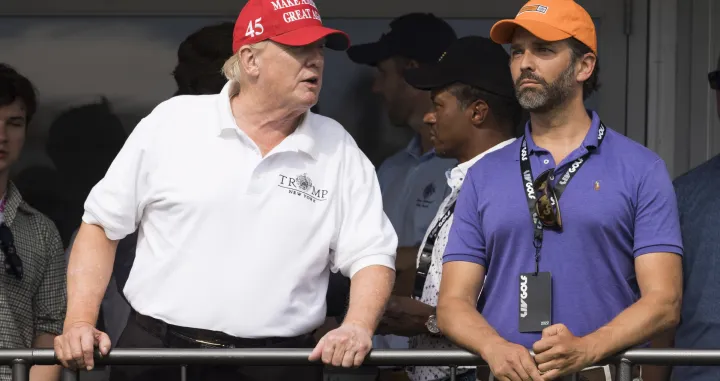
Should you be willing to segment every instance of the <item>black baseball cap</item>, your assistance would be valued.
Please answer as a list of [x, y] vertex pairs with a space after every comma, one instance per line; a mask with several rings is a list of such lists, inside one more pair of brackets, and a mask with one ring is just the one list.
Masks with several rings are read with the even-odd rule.
[[379, 62], [394, 56], [400, 56], [416, 60], [421, 63], [435, 62], [440, 56], [457, 37], [452, 27], [445, 21], [430, 13], [410, 13], [394, 19], [390, 24], [390, 31], [383, 34], [377, 42], [363, 44], [351, 46], [347, 51], [349, 58], [356, 63], [374, 66]]
[[405, 80], [413, 87], [424, 90], [439, 89], [457, 82], [473, 86], [490, 93], [509, 99], [515, 99], [514, 85], [509, 68], [509, 55], [502, 46], [485, 37], [475, 36], [468, 36], [456, 40], [440, 58], [437, 62], [406, 70], [404, 74]]

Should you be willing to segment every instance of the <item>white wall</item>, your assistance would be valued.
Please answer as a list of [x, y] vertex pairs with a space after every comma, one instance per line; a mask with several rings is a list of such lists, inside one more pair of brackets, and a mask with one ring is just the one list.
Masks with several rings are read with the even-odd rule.
[[707, 73], [716, 69], [718, 56], [720, 55], [720, 0], [677, 0], [677, 53], [675, 115], [675, 129], [670, 137], [675, 140], [674, 155], [675, 174], [678, 175], [694, 167], [720, 152], [720, 119], [717, 112], [715, 92], [708, 87]]
[[[106, 15], [111, 16], [134, 15], [163, 15], [219, 16], [236, 15], [246, 2], [241, 0], [124, 0], [120, 1], [100, 0], [5, 0], [0, 2], [0, 15], [6, 16], [21, 15]], [[479, 16], [490, 18], [514, 16], [525, 0], [477, 0], [473, 1], [463, 0], [414, 0], [410, 1], [396, 0], [392, 1], [382, 0], [314, 0], [323, 17], [368, 18], [396, 17], [409, 11], [420, 12], [432, 12], [441, 17], [453, 17], [468, 18]], [[605, 9], [599, 2], [585, 7], [593, 16], [604, 14]], [[579, 3], [584, 5], [582, 0]]]

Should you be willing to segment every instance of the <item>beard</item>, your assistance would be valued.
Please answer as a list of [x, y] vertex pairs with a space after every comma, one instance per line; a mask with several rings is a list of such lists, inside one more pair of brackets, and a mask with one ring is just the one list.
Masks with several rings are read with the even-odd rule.
[[[551, 110], [563, 103], [571, 96], [575, 81], [574, 77], [575, 73], [573, 62], [558, 76], [558, 78], [550, 84], [540, 77], [529, 71], [523, 71], [515, 83], [515, 91], [518, 101], [522, 108], [530, 112], [541, 113]], [[542, 88], [528, 88], [520, 89], [520, 82], [526, 79], [530, 79], [539, 83]]]

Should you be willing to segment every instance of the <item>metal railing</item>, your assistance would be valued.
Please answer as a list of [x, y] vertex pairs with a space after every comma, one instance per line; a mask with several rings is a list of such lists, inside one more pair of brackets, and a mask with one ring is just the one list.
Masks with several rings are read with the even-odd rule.
[[[311, 349], [114, 349], [105, 357], [95, 356], [96, 366], [111, 365], [177, 365], [183, 368], [182, 377], [184, 381], [186, 373], [184, 368], [188, 365], [305, 365], [318, 364], [308, 361]], [[662, 349], [633, 349], [604, 360], [603, 364], [613, 363], [617, 365], [617, 381], [632, 381], [632, 366], [637, 364], [644, 365], [695, 365], [699, 366], [720, 365], [720, 349], [704, 350]], [[388, 350], [372, 350], [362, 365], [373, 366], [401, 365], [406, 366], [450, 366], [452, 371], [451, 379], [455, 378], [455, 370], [457, 366], [488, 366], [480, 357], [463, 350]], [[59, 364], [52, 349], [37, 349], [9, 350], [0, 350], [0, 365], [8, 365], [12, 367], [12, 381], [27, 381], [29, 376], [29, 368], [34, 365], [52, 365]], [[63, 381], [78, 381], [78, 373], [66, 369], [63, 373]]]

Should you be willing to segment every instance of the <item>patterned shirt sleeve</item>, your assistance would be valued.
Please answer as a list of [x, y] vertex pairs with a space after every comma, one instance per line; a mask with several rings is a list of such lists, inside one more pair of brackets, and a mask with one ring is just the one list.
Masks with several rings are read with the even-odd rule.
[[43, 273], [43, 277], [34, 301], [36, 313], [35, 318], [35, 327], [36, 335], [43, 333], [58, 335], [62, 333], [62, 328], [66, 310], [66, 262], [61, 239], [56, 227], [48, 220], [44, 218], [43, 225], [44, 229], [45, 254], [47, 259]]

